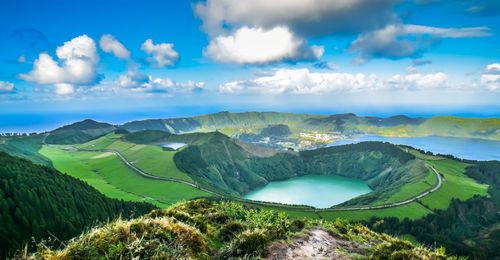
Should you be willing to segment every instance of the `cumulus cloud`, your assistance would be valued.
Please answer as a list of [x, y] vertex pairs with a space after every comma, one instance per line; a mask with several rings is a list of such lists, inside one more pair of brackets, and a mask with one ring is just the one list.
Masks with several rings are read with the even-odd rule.
[[14, 84], [7, 81], [0, 81], [0, 94], [3, 93], [9, 93], [13, 91], [14, 91]]
[[480, 84], [488, 89], [492, 91], [499, 89], [500, 89], [500, 63], [495, 63], [486, 66], [481, 76], [480, 80]]
[[438, 72], [436, 73], [431, 73], [427, 74], [415, 73], [407, 75], [401, 75], [397, 74], [384, 81], [384, 87], [392, 87], [406, 89], [427, 89], [441, 87], [447, 87], [449, 84], [449, 79], [448, 75], [442, 72]]
[[424, 51], [444, 38], [453, 38], [476, 37], [490, 36], [488, 27], [451, 28], [442, 28], [414, 25], [391, 24], [382, 29], [372, 31], [360, 34], [356, 40], [352, 42], [347, 51], [352, 53], [359, 52], [359, 56], [354, 61], [361, 64], [372, 58], [383, 57], [393, 59], [399, 59], [407, 57], [420, 57]]
[[164, 78], [154, 77], [135, 70], [132, 70], [127, 72], [125, 75], [121, 75], [116, 83], [122, 88], [127, 89], [133, 92], [156, 93], [189, 93], [202, 91], [205, 84], [204, 82], [196, 82], [192, 81], [184, 82], [177, 82], [168, 77]]
[[139, 86], [145, 83], [149, 80], [148, 76], [138, 71], [134, 70], [130, 70], [124, 75], [120, 75], [120, 76], [117, 83], [120, 87], [129, 88], [134, 88]]
[[200, 2], [194, 5], [195, 14], [203, 20], [203, 30], [212, 37], [223, 34], [226, 28], [237, 28], [245, 26], [268, 29], [285, 25], [298, 35], [306, 37], [323, 35], [335, 33], [356, 33], [383, 27], [397, 19], [392, 7], [398, 0], [303, 0], [299, 1], [277, 0], [272, 1], [266, 0], [208, 0], [204, 2]]
[[260, 94], [269, 94], [273, 95], [290, 93], [295, 94], [317, 94], [333, 92], [351, 92], [371, 90], [398, 89], [412, 90], [419, 89], [426, 89], [449, 86], [448, 77], [445, 73], [440, 72], [432, 74], [422, 74], [418, 73], [409, 75], [396, 75], [384, 80], [380, 79], [374, 74], [367, 75], [362, 73], [355, 74], [345, 73], [324, 73], [312, 72], [307, 69], [275, 69], [272, 74], [255, 78], [256, 79], [229, 82], [219, 86], [219, 92], [229, 94], [253, 93]]
[[174, 66], [177, 61], [178, 61], [179, 57], [178, 53], [173, 49], [174, 45], [170, 43], [166, 43], [154, 44], [152, 39], [148, 39], [142, 44], [141, 49], [148, 54], [152, 55], [152, 57], [148, 57], [146, 60], [151, 63], [156, 64], [156, 66], [160, 67], [170, 66]]
[[373, 74], [367, 75], [360, 73], [356, 74], [342, 73], [323, 73], [311, 72], [307, 69], [275, 69], [273, 74], [256, 78], [251, 80], [237, 81], [227, 83], [219, 86], [219, 91], [223, 93], [237, 94], [242, 93], [282, 94], [286, 93], [301, 94], [313, 94], [346, 90], [352, 91], [377, 86], [376, 76]]
[[107, 53], [111, 53], [118, 58], [123, 59], [130, 59], [130, 51], [125, 48], [123, 44], [116, 40], [114, 36], [109, 34], [104, 34], [101, 38], [99, 42], [99, 45], [102, 50]]
[[357, 33], [380, 28], [398, 19], [391, 8], [398, 0], [307, 0], [297, 1], [279, 0], [275, 1], [261, 0], [209, 0], [197, 3], [193, 6], [195, 14], [203, 21], [203, 29], [209, 36], [210, 44], [204, 50], [205, 56], [209, 57], [218, 62], [244, 64], [264, 64], [284, 61], [315, 60], [322, 56], [324, 50], [323, 46], [308, 46], [306, 38], [337, 33]]
[[216, 37], [204, 50], [204, 55], [218, 62], [227, 63], [250, 64], [264, 64], [286, 60], [286, 61], [309, 60], [316, 60], [320, 58], [324, 51], [323, 46], [308, 46], [306, 41], [296, 38], [287, 27], [278, 26], [269, 30], [265, 30], [261, 28], [255, 28], [243, 27], [235, 31], [232, 35]]
[[65, 95], [73, 93], [75, 85], [87, 85], [95, 83], [99, 80], [96, 72], [96, 68], [99, 60], [99, 57], [96, 51], [96, 45], [93, 39], [86, 35], [82, 35], [71, 40], [56, 49], [56, 54], [61, 65], [49, 55], [45, 53], [40, 53], [38, 59], [34, 60], [33, 70], [26, 74], [21, 74], [20, 78], [27, 81], [35, 82], [39, 84], [53, 84], [56, 88], [56, 94]]

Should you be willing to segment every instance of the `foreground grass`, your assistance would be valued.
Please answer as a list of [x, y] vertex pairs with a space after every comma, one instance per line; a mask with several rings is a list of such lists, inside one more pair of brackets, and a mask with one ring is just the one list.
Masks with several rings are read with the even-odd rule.
[[51, 159], [55, 168], [62, 172], [85, 181], [109, 197], [135, 201], [144, 200], [156, 203], [154, 204], [164, 207], [179, 201], [202, 197], [208, 197], [210, 194], [194, 188], [186, 184], [154, 180], [145, 178], [138, 175], [124, 165], [116, 155], [110, 153], [94, 152], [86, 152], [64, 151], [56, 148], [44, 146], [41, 153]]
[[352, 225], [340, 219], [329, 222], [308, 219], [292, 220], [285, 214], [273, 211], [248, 209], [236, 203], [230, 202], [213, 203], [205, 199], [176, 204], [168, 209], [154, 211], [140, 218], [128, 221], [117, 220], [91, 230], [72, 240], [62, 250], [51, 250], [42, 246], [35, 256], [46, 259], [164, 259], [213, 259], [256, 258], [279, 255], [290, 250], [294, 250], [298, 244], [293, 241], [306, 241], [304, 244], [300, 243], [299, 247], [304, 247], [311, 258], [323, 252], [306, 240], [312, 229], [325, 231], [330, 241], [338, 243], [336, 248], [332, 249], [335, 255], [347, 258], [366, 259], [448, 259], [443, 248], [431, 251], [421, 247], [415, 247], [411, 243], [383, 234], [376, 233], [361, 225]]

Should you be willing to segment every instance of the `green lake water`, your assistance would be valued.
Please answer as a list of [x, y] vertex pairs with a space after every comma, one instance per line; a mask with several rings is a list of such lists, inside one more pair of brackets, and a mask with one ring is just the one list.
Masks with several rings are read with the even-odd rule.
[[313, 206], [317, 208], [327, 208], [341, 203], [358, 196], [368, 193], [372, 191], [362, 180], [330, 175], [307, 175], [293, 178], [283, 181], [274, 181], [259, 189], [250, 192], [244, 196], [245, 199], [288, 204], [296, 204]]

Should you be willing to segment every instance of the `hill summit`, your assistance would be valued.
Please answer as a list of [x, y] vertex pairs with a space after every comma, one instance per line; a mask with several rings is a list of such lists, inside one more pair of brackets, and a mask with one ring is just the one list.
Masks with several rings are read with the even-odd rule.
[[317, 220], [291, 220], [285, 214], [267, 210], [258, 210], [244, 207], [234, 202], [212, 202], [205, 199], [179, 203], [167, 209], [155, 210], [144, 216], [129, 221], [117, 220], [91, 230], [74, 239], [64, 249], [52, 251], [47, 248], [39, 251], [37, 255], [46, 258], [77, 259], [104, 258], [111, 259], [135, 258], [146, 259], [184, 259], [188, 258], [203, 259], [254, 258], [264, 257], [268, 259], [389, 259], [457, 259], [453, 257], [447, 257], [443, 248], [431, 251], [422, 247], [415, 247], [409, 242], [374, 232], [361, 225], [352, 225], [339, 219], [333, 222], [328, 222]]

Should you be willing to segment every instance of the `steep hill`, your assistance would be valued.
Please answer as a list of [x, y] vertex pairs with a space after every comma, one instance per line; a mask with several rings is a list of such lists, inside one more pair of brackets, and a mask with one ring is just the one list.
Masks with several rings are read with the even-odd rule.
[[3, 151], [12, 155], [31, 160], [32, 162], [43, 165], [48, 166], [52, 165], [51, 161], [37, 152], [42, 148], [42, 142], [45, 137], [46, 136], [42, 134], [38, 134], [39, 135], [22, 136], [0, 137], [0, 151]]
[[155, 208], [152, 204], [125, 202], [114, 199], [109, 199], [87, 184], [79, 180], [59, 172], [55, 169], [35, 164], [29, 161], [0, 152], [0, 222], [0, 258], [4, 258], [8, 254], [20, 249], [34, 237], [37, 240], [44, 239], [55, 236], [59, 239], [66, 240], [82, 232], [85, 228], [98, 222], [116, 218], [120, 216], [127, 218], [144, 214]]
[[41, 249], [37, 254], [43, 258], [82, 259], [98, 258], [110, 259], [250, 259], [265, 257], [269, 259], [438, 259], [457, 259], [446, 255], [443, 248], [432, 251], [386, 235], [373, 232], [361, 225], [351, 225], [339, 219], [334, 222], [306, 220], [291, 220], [285, 214], [272, 211], [250, 209], [231, 202], [212, 203], [206, 200], [198, 200], [178, 204], [164, 210], [156, 210], [140, 218], [128, 221], [118, 220], [92, 230], [73, 240], [62, 250]]
[[118, 128], [110, 124], [106, 123], [97, 122], [91, 119], [87, 119], [72, 124], [61, 127], [50, 132], [45, 141], [46, 143], [51, 144], [68, 144], [83, 143], [89, 141], [98, 137], [106, 134]]

